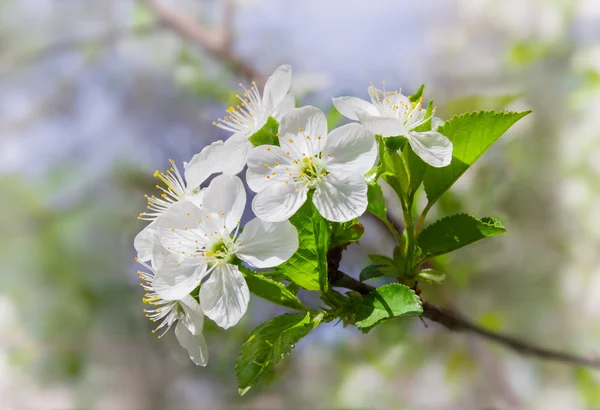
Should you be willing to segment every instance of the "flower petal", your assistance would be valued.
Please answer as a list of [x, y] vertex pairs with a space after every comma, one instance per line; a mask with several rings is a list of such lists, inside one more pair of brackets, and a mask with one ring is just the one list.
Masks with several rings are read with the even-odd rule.
[[259, 192], [269, 186], [275, 181], [282, 182], [285, 180], [290, 180], [289, 172], [285, 169], [292, 165], [292, 159], [279, 146], [264, 145], [254, 148], [251, 152], [248, 158], [248, 169], [246, 174], [246, 178], [249, 188], [255, 192]]
[[280, 137], [280, 146], [284, 151], [293, 153], [292, 157], [301, 158], [303, 154], [310, 157], [321, 152], [321, 149], [325, 141], [327, 134], [327, 120], [325, 114], [320, 110], [311, 106], [306, 106], [299, 108], [295, 108], [282, 117], [279, 129]]
[[271, 109], [275, 109], [284, 99], [290, 88], [292, 79], [292, 69], [290, 65], [282, 65], [269, 77], [265, 84], [263, 92], [263, 99]]
[[208, 359], [208, 348], [204, 336], [200, 333], [196, 335], [191, 332], [180, 320], [175, 327], [175, 334], [181, 346], [187, 350], [190, 358], [196, 365], [202, 366], [206, 366]]
[[205, 315], [211, 319], [219, 326], [226, 329], [236, 325], [246, 312], [250, 296], [248, 287], [245, 280], [237, 267], [231, 264], [224, 264], [216, 268], [206, 282], [201, 286], [199, 298], [201, 307]]
[[377, 108], [372, 104], [366, 101], [356, 97], [346, 96], [342, 97], [334, 98], [332, 100], [333, 104], [338, 111], [344, 116], [352, 120], [358, 120], [356, 113], [358, 111], [363, 111], [371, 115], [375, 116], [379, 115]]
[[223, 162], [221, 165], [221, 171], [226, 174], [235, 175], [242, 171], [246, 163], [248, 154], [253, 147], [252, 143], [248, 141], [250, 134], [246, 131], [241, 131], [234, 134], [224, 142], [224, 151]]
[[303, 205], [307, 197], [308, 189], [300, 184], [291, 182], [287, 184], [279, 183], [275, 183], [257, 193], [252, 203], [252, 209], [256, 216], [265, 221], [272, 222], [279, 222], [288, 219], [295, 214], [298, 209]]
[[240, 258], [251, 265], [258, 268], [264, 268], [276, 266], [286, 261], [297, 251], [299, 243], [297, 229], [288, 221], [276, 222], [274, 223], [261, 221], [260, 219], [256, 218], [246, 224], [243, 231], [239, 237], [239, 240], [242, 244], [236, 254]]
[[411, 132], [408, 137], [408, 142], [415, 153], [426, 163], [434, 167], [444, 167], [450, 164], [452, 159], [453, 144], [447, 137], [435, 131], [429, 131], [427, 132]]
[[196, 252], [198, 246], [202, 246], [206, 243], [208, 235], [213, 232], [212, 226], [206, 226], [205, 218], [210, 215], [206, 212], [188, 201], [182, 201], [172, 205], [165, 213], [163, 213], [158, 221], [158, 237], [162, 246], [171, 252], [178, 254], [192, 254]]
[[295, 98], [293, 94], [287, 94], [279, 105], [275, 109], [275, 111], [270, 115], [273, 117], [280, 123], [282, 116], [295, 108]]
[[204, 191], [203, 206], [203, 210], [210, 213], [216, 212], [222, 215], [224, 212], [225, 225], [229, 233], [233, 230], [242, 217], [246, 203], [246, 192], [242, 182], [237, 176], [222, 174], [213, 179], [210, 184]]
[[204, 322], [204, 315], [198, 302], [191, 295], [187, 295], [179, 301], [184, 313], [183, 317], [180, 319], [185, 325], [191, 333], [196, 334], [201, 334], [203, 330]]
[[156, 260], [156, 271], [154, 280], [152, 284], [153, 289], [162, 299], [169, 300], [180, 300], [196, 288], [208, 271], [208, 267], [202, 259], [185, 257], [181, 258], [177, 255], [172, 253], [167, 256]]
[[326, 167], [328, 171], [333, 171], [338, 170], [356, 173], [362, 175], [369, 171], [378, 159], [378, 148], [373, 133], [366, 129], [363, 125], [356, 123], [351, 123], [332, 130], [323, 149], [324, 158], [327, 158]]
[[313, 196], [313, 202], [319, 212], [325, 219], [336, 222], [345, 222], [360, 216], [364, 213], [368, 205], [367, 192], [367, 185], [362, 176], [356, 173], [343, 173], [329, 173], [317, 187]]
[[224, 144], [223, 141], [216, 141], [202, 149], [202, 151], [194, 156], [189, 163], [185, 164], [185, 181], [186, 179], [188, 189], [193, 189], [198, 188], [212, 173], [222, 172], [223, 165], [228, 161], [228, 154], [224, 148]]
[[357, 112], [357, 117], [364, 126], [375, 134], [382, 135], [383, 137], [396, 136], [405, 136], [408, 132], [401, 120], [391, 117], [373, 116], [365, 112]]
[[154, 244], [158, 239], [157, 235], [158, 231], [157, 221], [156, 220], [146, 226], [142, 231], [138, 233], [134, 239], [134, 247], [137, 253], [137, 257], [139, 261], [145, 262], [150, 261], [152, 257], [152, 253]]
[[445, 123], [445, 121], [437, 117], [433, 116], [432, 119], [432, 131], [437, 131], [437, 129]]

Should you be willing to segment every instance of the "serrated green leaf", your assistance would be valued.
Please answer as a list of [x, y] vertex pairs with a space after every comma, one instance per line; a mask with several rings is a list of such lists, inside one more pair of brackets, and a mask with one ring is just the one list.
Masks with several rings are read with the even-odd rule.
[[429, 257], [444, 254], [460, 248], [484, 238], [499, 235], [507, 231], [498, 219], [492, 218], [483, 218], [479, 220], [474, 217], [467, 214], [458, 214], [449, 216], [435, 222], [423, 230], [419, 235], [417, 239], [417, 243], [425, 255]]
[[417, 91], [417, 92], [410, 96], [409, 97], [410, 102], [413, 103], [417, 102], [423, 95], [425, 88], [425, 84], [422, 84]]
[[381, 269], [386, 267], [386, 265], [376, 264], [374, 265], [370, 265], [362, 269], [359, 276], [360, 281], [366, 281], [366, 280], [384, 276], [384, 274], [381, 270]]
[[531, 112], [506, 112], [482, 111], [474, 113], [469, 113], [454, 117], [437, 130], [451, 140], [453, 144], [453, 156], [451, 164], [442, 168], [427, 167], [423, 181], [429, 204], [436, 202], [443, 193], [451, 187], [454, 183], [489, 147], [517, 121]]
[[382, 221], [387, 222], [387, 209], [385, 200], [381, 186], [375, 181], [371, 184], [368, 184], [368, 190], [367, 194], [368, 198], [368, 204], [367, 211]]
[[277, 135], [278, 133], [279, 124], [273, 117], [269, 117], [265, 125], [259, 130], [249, 137], [249, 141], [255, 146], [266, 145], [274, 145], [279, 146], [279, 139]]
[[420, 299], [413, 290], [406, 286], [398, 283], [392, 283], [375, 289], [361, 300], [353, 302], [352, 308], [356, 317], [355, 325], [361, 329], [369, 330], [374, 326], [386, 320], [397, 317], [406, 316], [416, 316], [421, 315], [423, 311]]
[[269, 319], [254, 329], [245, 343], [241, 346], [235, 368], [239, 394], [243, 395], [268, 371], [284, 357], [289, 354], [297, 342], [317, 326], [324, 315], [318, 314], [312, 318], [308, 312], [306, 315], [296, 314], [286, 314]]
[[[320, 231], [323, 227], [323, 220], [314, 207], [310, 198], [304, 204], [289, 221], [297, 228], [299, 239], [299, 247], [297, 251], [289, 260], [274, 269], [282, 274], [287, 278], [307, 290], [316, 291], [320, 290], [320, 278], [324, 268], [325, 275], [327, 271], [327, 265], [323, 267], [321, 262], [326, 259], [326, 251], [323, 257], [323, 253], [325, 237], [330, 238], [326, 235], [320, 236]], [[313, 214], [319, 222], [313, 222]], [[317, 247], [317, 239], [319, 242], [320, 247]], [[317, 228], [315, 232], [315, 224]]]
[[276, 304], [280, 305], [293, 310], [307, 312], [308, 308], [296, 297], [294, 293], [283, 284], [275, 281], [264, 276], [249, 269], [241, 267], [242, 272], [245, 278], [251, 292], [257, 296]]

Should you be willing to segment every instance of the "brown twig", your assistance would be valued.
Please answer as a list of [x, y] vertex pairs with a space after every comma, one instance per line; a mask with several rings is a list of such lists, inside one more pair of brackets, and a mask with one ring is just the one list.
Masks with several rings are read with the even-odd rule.
[[233, 71], [240, 76], [248, 80], [253, 80], [260, 84], [263, 83], [264, 79], [261, 73], [251, 65], [243, 60], [232, 52], [231, 41], [232, 36], [231, 29], [232, 12], [233, 10], [230, 0], [223, 0], [223, 10], [222, 23], [215, 28], [208, 27], [203, 23], [157, 0], [150, 0], [148, 3], [149, 7], [153, 10], [160, 24], [171, 29], [178, 34], [195, 44], [205, 49], [207, 52], [220, 61], [230, 66]]
[[[600, 359], [592, 358], [588, 358], [564, 352], [549, 349], [524, 341], [518, 339], [514, 337], [490, 331], [479, 326], [460, 314], [449, 309], [436, 306], [423, 300], [423, 316], [431, 321], [439, 324], [451, 331], [460, 332], [466, 332], [480, 336], [488, 340], [505, 346], [514, 350], [520, 354], [563, 363], [589, 367], [600, 368]], [[364, 295], [374, 290], [376, 288], [357, 280], [338, 270], [335, 274], [330, 272], [330, 278], [332, 286], [353, 290]]]

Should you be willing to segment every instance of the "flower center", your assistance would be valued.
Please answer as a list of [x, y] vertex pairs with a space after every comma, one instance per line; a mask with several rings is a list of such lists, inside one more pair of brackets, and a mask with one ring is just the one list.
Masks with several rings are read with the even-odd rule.
[[328, 173], [325, 168], [319, 155], [311, 158], [305, 157], [301, 160], [293, 160], [299, 167], [298, 173], [295, 178], [296, 181], [302, 183], [309, 188], [315, 188]]
[[205, 260], [211, 267], [229, 263], [232, 263], [236, 253], [237, 247], [234, 241], [235, 237], [231, 234], [229, 240], [219, 240], [213, 243], [208, 245], [203, 253]]

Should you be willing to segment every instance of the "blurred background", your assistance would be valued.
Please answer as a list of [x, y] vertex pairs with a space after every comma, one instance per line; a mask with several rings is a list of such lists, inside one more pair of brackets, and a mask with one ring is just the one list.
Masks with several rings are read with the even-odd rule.
[[[153, 193], [153, 170], [168, 168], [167, 158], [185, 162], [208, 143], [228, 136], [211, 124], [233, 100], [239, 82], [270, 74], [279, 64], [293, 64], [293, 91], [299, 104], [314, 104], [329, 113], [333, 95], [365, 96], [368, 82], [386, 80], [389, 88], [403, 87], [409, 93], [426, 82], [426, 98], [435, 98], [439, 116], [446, 119], [459, 112], [483, 109], [532, 109], [534, 113], [515, 125], [445, 196], [428, 219], [464, 210], [478, 216], [499, 216], [509, 233], [462, 250], [440, 262], [448, 276], [443, 288], [424, 287], [425, 299], [463, 311], [483, 326], [550, 347], [590, 356], [600, 353], [600, 5], [597, 0], [449, 0], [426, 1], [382, 0], [375, 2], [340, 0], [163, 0], [155, 3], [130, 0], [0, 0], [0, 367], [0, 409], [345, 409], [488, 410], [519, 409], [559, 410], [600, 409], [600, 372], [526, 358], [477, 338], [411, 319], [391, 321], [367, 335], [333, 322], [319, 327], [263, 382], [240, 399], [233, 374], [236, 352], [254, 326], [284, 310], [253, 298], [249, 313], [237, 327], [224, 331], [208, 324], [206, 334], [211, 356], [208, 368], [196, 368], [171, 334], [158, 342], [144, 316], [131, 239], [144, 225], [135, 218], [145, 207], [144, 193]], [[392, 240], [377, 223], [365, 216], [367, 235], [344, 259], [343, 270], [357, 276], [371, 252], [392, 253]]]

